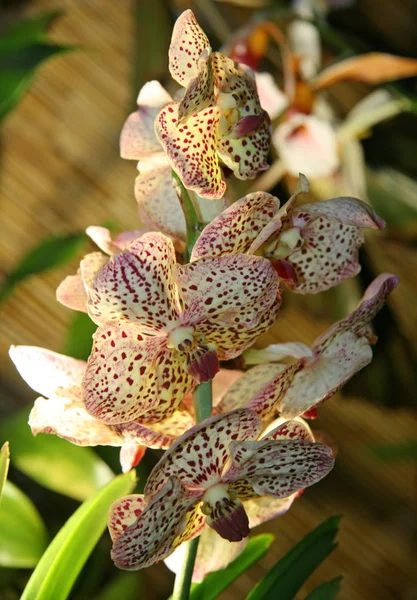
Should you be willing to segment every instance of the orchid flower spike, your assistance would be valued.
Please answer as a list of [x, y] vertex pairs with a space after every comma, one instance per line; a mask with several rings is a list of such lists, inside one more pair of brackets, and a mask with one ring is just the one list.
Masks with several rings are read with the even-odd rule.
[[254, 76], [248, 67], [236, 64], [223, 54], [211, 51], [209, 42], [191, 10], [186, 10], [178, 19], [174, 27], [169, 53], [169, 66], [172, 77], [186, 90], [181, 101], [168, 103], [160, 112], [155, 121], [156, 134], [165, 151], [169, 162], [181, 179], [186, 188], [196, 191], [203, 198], [222, 198], [226, 189], [223, 167], [228, 167], [238, 179], [253, 179], [260, 171], [268, 168], [267, 159], [270, 143], [269, 117], [260, 105]]
[[[307, 426], [297, 421], [286, 422], [259, 439], [263, 427], [260, 419], [252, 410], [240, 409], [227, 414], [211, 417], [184, 434], [164, 455], [149, 476], [143, 495], [133, 495], [116, 501], [110, 509], [109, 527], [113, 542], [112, 557], [118, 567], [129, 570], [144, 568], [169, 556], [181, 543], [194, 537], [207, 525], [228, 541], [238, 542], [248, 535], [250, 525], [245, 503], [265, 497], [281, 500], [317, 482], [329, 473], [334, 462], [331, 450], [325, 445], [313, 442]], [[282, 505], [274, 507], [277, 513], [282, 512]]]

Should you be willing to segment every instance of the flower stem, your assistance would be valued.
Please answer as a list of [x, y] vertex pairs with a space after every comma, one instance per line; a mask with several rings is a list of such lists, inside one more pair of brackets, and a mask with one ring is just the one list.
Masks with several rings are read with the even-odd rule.
[[[181, 568], [176, 577], [173, 591], [172, 600], [188, 600], [190, 592], [193, 571], [198, 548], [199, 536], [186, 543], [186, 551]], [[195, 418], [197, 424], [212, 415], [212, 382], [210, 381], [198, 385], [195, 390], [193, 396]]]
[[181, 202], [186, 222], [187, 229], [186, 248], [186, 260], [188, 261], [191, 255], [192, 249], [196, 241], [200, 234], [202, 227], [200, 223], [195, 209], [187, 189], [184, 186], [180, 178], [174, 170], [172, 170], [172, 175], [180, 191]]

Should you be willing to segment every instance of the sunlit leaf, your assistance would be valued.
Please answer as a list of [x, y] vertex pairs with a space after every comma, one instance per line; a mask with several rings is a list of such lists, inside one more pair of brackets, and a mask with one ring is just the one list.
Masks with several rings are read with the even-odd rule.
[[417, 461], [417, 440], [412, 440], [401, 443], [382, 445], [375, 445], [371, 447], [371, 450], [376, 457], [384, 462], [401, 461]]
[[10, 482], [6, 480], [0, 511], [0, 565], [4, 567], [31, 568], [35, 566], [40, 558], [47, 544], [47, 534], [42, 520], [35, 507], [27, 496], [18, 488]]
[[0, 436], [9, 439], [12, 450], [12, 464], [39, 483], [48, 488], [78, 500], [86, 499], [111, 480], [114, 475], [107, 465], [91, 448], [75, 446], [64, 440], [52, 435], [40, 434], [35, 437], [32, 434], [28, 424], [28, 411], [25, 410], [2, 422], [0, 426]]
[[71, 259], [80, 248], [82, 243], [87, 239], [85, 234], [71, 234], [62, 236], [53, 236], [43, 241], [38, 245], [30, 250], [16, 266], [5, 277], [0, 288], [0, 302], [6, 299], [16, 285], [29, 276], [41, 273], [65, 263]]
[[117, 598], [124, 600], [137, 600], [139, 597], [139, 592], [142, 576], [141, 572], [122, 572], [115, 577], [114, 577], [110, 583], [95, 596], [95, 600], [113, 600]]
[[97, 326], [86, 313], [77, 312], [74, 316], [68, 330], [63, 350], [63, 354], [82, 360], [87, 360], [91, 352], [92, 346], [92, 336], [96, 330]]
[[106, 528], [109, 508], [114, 501], [121, 496], [129, 494], [133, 490], [136, 480], [136, 474], [132, 471], [126, 474], [117, 477], [103, 489], [91, 498], [82, 504], [68, 520], [53, 540], [43, 555], [29, 581], [20, 600], [65, 600], [68, 596], [74, 583], [89, 556]]
[[368, 168], [366, 172], [369, 199], [372, 205], [389, 226], [399, 227], [405, 230], [417, 230], [417, 183], [414, 179], [403, 173], [393, 168], [384, 168], [376, 170], [372, 170]]
[[317, 76], [313, 82], [315, 88], [318, 89], [331, 85], [342, 80], [358, 80], [375, 85], [381, 83], [400, 79], [417, 75], [417, 60], [393, 55], [385, 53], [372, 52], [349, 58], [330, 66], [325, 69]]
[[2, 447], [0, 453], [0, 507], [1, 505], [1, 501], [4, 487], [7, 476], [10, 460], [10, 455], [9, 442], [5, 442]]
[[266, 553], [274, 538], [273, 534], [261, 534], [249, 540], [248, 544], [240, 556], [231, 563], [224, 569], [208, 574], [202, 583], [193, 585], [189, 600], [212, 600], [218, 597], [221, 592], [229, 586], [243, 573]]
[[342, 576], [336, 578], [327, 582], [322, 583], [311, 592], [304, 600], [334, 600], [337, 596], [341, 588]]
[[334, 539], [338, 531], [339, 515], [328, 519], [306, 536], [281, 559], [274, 565], [252, 590], [246, 598], [246, 600], [289, 600], [293, 600], [296, 594], [306, 580], [329, 554], [333, 551], [336, 546]]

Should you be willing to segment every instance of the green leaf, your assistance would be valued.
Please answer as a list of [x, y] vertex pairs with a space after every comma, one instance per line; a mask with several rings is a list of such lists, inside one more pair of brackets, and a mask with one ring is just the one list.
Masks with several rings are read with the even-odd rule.
[[47, 41], [47, 31], [49, 27], [62, 13], [59, 11], [51, 11], [32, 17], [23, 20], [12, 26], [0, 39], [0, 55], [10, 52], [12, 49], [24, 47], [30, 43]]
[[250, 539], [242, 554], [231, 563], [224, 569], [208, 574], [202, 583], [193, 585], [189, 600], [212, 600], [218, 597], [222, 591], [232, 584], [235, 580], [266, 553], [274, 539], [273, 534], [262, 534]]
[[47, 544], [47, 533], [41, 518], [36, 509], [28, 497], [14, 485], [6, 480], [0, 512], [0, 563], [1, 567], [30, 568], [35, 566], [40, 558]]
[[371, 450], [376, 457], [381, 460], [386, 462], [395, 461], [417, 461], [417, 440], [411, 440], [403, 443], [383, 445], [376, 445], [371, 447]]
[[43, 434], [34, 437], [28, 425], [28, 412], [25, 410], [4, 421], [0, 426], [0, 435], [9, 439], [12, 452], [12, 464], [39, 483], [48, 488], [78, 500], [84, 500], [112, 480], [114, 474], [107, 465], [91, 448], [77, 446], [55, 436]]
[[293, 600], [297, 592], [306, 580], [329, 554], [333, 551], [336, 546], [334, 539], [338, 531], [339, 515], [328, 519], [306, 536], [272, 567], [269, 571], [250, 592], [246, 599], [247, 600]]
[[115, 576], [110, 583], [95, 596], [95, 600], [114, 600], [115, 598], [119, 598], [123, 600], [137, 600], [139, 597], [139, 592], [142, 576], [141, 572], [123, 572]]
[[0, 507], [1, 505], [1, 501], [4, 487], [9, 467], [10, 459], [10, 455], [9, 442], [5, 442], [2, 447], [0, 453]]
[[102, 490], [81, 505], [68, 520], [53, 540], [43, 555], [31, 577], [20, 600], [66, 600], [73, 586], [73, 585], [89, 556], [106, 528], [109, 508], [113, 502], [121, 496], [128, 494], [132, 491], [136, 482], [136, 476], [134, 470], [126, 474], [118, 476]]
[[323, 583], [314, 589], [304, 600], [334, 600], [338, 594], [340, 590], [343, 577], [339, 576], [332, 580]]
[[86, 313], [78, 312], [74, 316], [68, 330], [64, 346], [63, 353], [74, 358], [83, 360], [87, 360], [91, 352], [93, 342], [92, 337], [97, 328], [97, 326]]
[[[15, 285], [22, 281], [29, 276], [41, 273], [65, 263], [70, 260], [79, 249], [82, 243], [87, 239], [85, 234], [71, 234], [62, 236], [53, 236], [44, 241], [29, 251], [26, 255], [11, 272], [7, 274], [0, 288], [0, 302], [6, 299], [13, 289]], [[0, 78], [0, 87], [1, 85], [1, 76]]]

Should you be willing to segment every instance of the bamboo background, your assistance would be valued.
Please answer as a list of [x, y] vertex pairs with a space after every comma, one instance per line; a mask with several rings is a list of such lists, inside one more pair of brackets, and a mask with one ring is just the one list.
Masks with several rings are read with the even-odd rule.
[[[29, 92], [1, 130], [1, 226], [0, 247], [1, 267], [6, 273], [33, 245], [52, 234], [79, 231], [93, 224], [116, 223], [121, 230], [140, 226], [133, 194], [136, 164], [119, 158], [118, 141], [121, 126], [134, 105], [135, 88], [149, 78], [167, 79], [166, 65], [150, 49], [159, 44], [159, 50], [168, 46], [174, 8], [189, 7], [188, 2], [169, 3], [156, 0], [140, 0], [139, 36], [136, 31], [136, 6], [132, 0], [33, 0], [21, 6], [24, 15], [57, 8], [65, 10], [52, 32], [55, 41], [82, 45], [82, 50], [54, 59], [41, 68]], [[371, 453], [369, 445], [399, 442], [416, 437], [417, 414], [408, 408], [388, 409], [368, 402], [357, 395], [342, 398], [338, 396], [322, 407], [318, 426], [334, 438], [340, 450], [335, 471], [320, 484], [306, 492], [286, 515], [255, 530], [275, 532], [276, 540], [267, 556], [225, 592], [221, 598], [241, 598], [269, 567], [305, 534], [328, 516], [342, 514], [339, 547], [301, 590], [300, 599], [319, 582], [344, 574], [342, 600], [412, 600], [417, 598], [416, 552], [417, 547], [416, 470], [412, 464], [379, 462]], [[0, 401], [0, 418], [33, 401], [35, 395], [20, 379], [7, 357], [9, 344], [40, 345], [60, 352], [73, 314], [55, 301], [55, 289], [64, 277], [75, 270], [81, 254], [69, 264], [23, 282], [3, 306], [0, 325], [2, 395]], [[375, 271], [390, 270], [400, 275], [401, 285], [390, 301], [390, 308], [402, 337], [407, 341], [408, 359], [417, 357], [416, 285], [417, 255], [414, 239], [405, 241], [397, 235], [369, 236], [370, 260]], [[397, 53], [416, 54], [416, 2], [360, 0], [356, 10], [361, 26], [397, 49]], [[309, 301], [292, 301], [283, 309], [278, 326], [267, 340], [310, 342], [330, 323]], [[146, 600], [168, 597], [174, 578], [162, 564], [147, 570], [140, 597]], [[242, 10], [219, 5], [230, 23], [244, 19]], [[399, 374], [405, 387], [412, 385], [412, 376], [406, 368]], [[2, 26], [16, 14], [8, 7], [2, 9]], [[400, 392], [394, 380], [393, 395]]]

